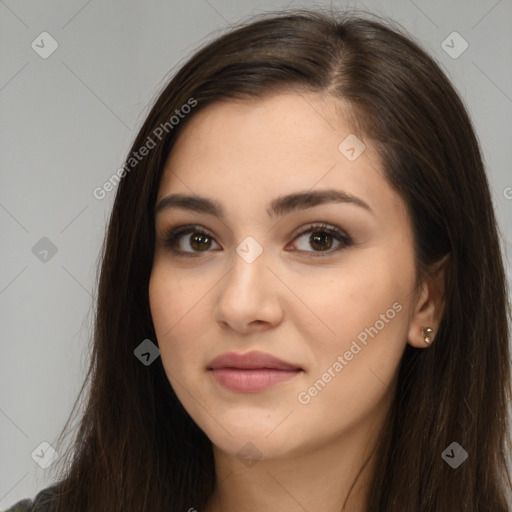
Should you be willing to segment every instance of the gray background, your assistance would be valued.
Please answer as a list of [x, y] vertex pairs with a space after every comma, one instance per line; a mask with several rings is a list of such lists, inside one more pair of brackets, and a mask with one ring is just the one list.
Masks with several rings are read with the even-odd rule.
[[[69, 414], [85, 373], [96, 285], [95, 280], [99, 251], [115, 190], [99, 201], [91, 193], [120, 167], [143, 120], [165, 79], [201, 44], [225, 31], [230, 25], [255, 13], [271, 9], [332, 4], [328, 2], [207, 0], [101, 2], [97, 0], [32, 2], [21, 0], [0, 0], [0, 124], [1, 158], [0, 216], [1, 234], [0, 299], [1, 354], [0, 371], [0, 510], [50, 484], [48, 469], [42, 469], [30, 456], [42, 442], [53, 443]], [[403, 0], [384, 2], [369, 0], [365, 2], [331, 2], [335, 6], [359, 7], [393, 18], [413, 34], [442, 67], [466, 102], [481, 142], [506, 249], [512, 240], [512, 67], [512, 0], [449, 1]], [[30, 45], [46, 31], [59, 43], [56, 51], [44, 60]], [[454, 30], [470, 45], [458, 58], [452, 58], [441, 45]], [[45, 236], [57, 249], [56, 254], [38, 254], [34, 247]]]

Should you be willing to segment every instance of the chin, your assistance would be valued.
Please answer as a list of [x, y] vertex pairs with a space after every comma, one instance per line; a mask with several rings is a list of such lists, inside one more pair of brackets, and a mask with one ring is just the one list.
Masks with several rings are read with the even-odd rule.
[[291, 454], [300, 448], [300, 442], [298, 445], [292, 444], [288, 440], [288, 444], [283, 443], [283, 439], [270, 437], [245, 435], [238, 437], [231, 437], [225, 433], [221, 434], [218, 432], [209, 437], [216, 450], [218, 450], [232, 456], [236, 456], [243, 464], [249, 467], [256, 461], [261, 460], [276, 459], [283, 458]]
[[234, 417], [226, 416], [217, 416], [214, 421], [211, 417], [197, 423], [218, 450], [242, 459], [254, 457], [264, 459], [281, 458], [294, 452], [302, 446], [301, 439], [297, 438], [297, 433], [302, 433], [297, 426], [287, 420], [281, 424], [280, 423], [286, 414], [280, 415], [280, 420], [276, 421], [266, 413], [261, 410], [259, 415], [254, 412], [245, 414], [239, 411]]

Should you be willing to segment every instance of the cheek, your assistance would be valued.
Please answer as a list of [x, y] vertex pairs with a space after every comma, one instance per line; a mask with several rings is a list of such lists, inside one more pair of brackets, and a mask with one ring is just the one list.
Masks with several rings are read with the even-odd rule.
[[[373, 262], [370, 264], [362, 261], [346, 269], [338, 271], [336, 276], [322, 282], [316, 281], [310, 277], [306, 276], [302, 287], [299, 281], [295, 280], [295, 290], [301, 290], [301, 295], [306, 298], [305, 302], [311, 311], [308, 315], [310, 330], [316, 329], [317, 335], [309, 339], [315, 339], [325, 345], [344, 343], [378, 322], [377, 328], [382, 331], [389, 331], [389, 327], [400, 316], [393, 307], [394, 302], [402, 302], [407, 286], [402, 286], [397, 282], [396, 271], [386, 265]], [[386, 315], [386, 311], [390, 311], [383, 321], [379, 315]], [[312, 322], [314, 316], [316, 321]]]
[[152, 318], [164, 368], [171, 380], [171, 374], [180, 379], [191, 367], [202, 367], [204, 355], [198, 348], [196, 341], [202, 339], [207, 331], [208, 327], [205, 323], [205, 318], [210, 318], [205, 313], [204, 308], [207, 300], [206, 293], [212, 287], [205, 285], [199, 277], [185, 277], [177, 272], [172, 272], [163, 265], [156, 264], [152, 271], [149, 284], [149, 299]]
[[313, 311], [318, 311], [321, 321], [328, 329], [322, 327], [321, 333], [310, 324], [306, 337], [309, 341], [312, 358], [315, 362], [310, 375], [310, 386], [320, 379], [318, 386], [323, 397], [315, 400], [315, 407], [335, 403], [341, 405], [352, 404], [355, 410], [367, 401], [373, 404], [385, 393], [394, 376], [405, 347], [409, 321], [409, 310], [414, 272], [412, 259], [405, 257], [401, 260], [368, 251], [365, 258], [354, 259], [336, 278], [323, 283], [321, 288], [307, 290], [308, 303]]
[[197, 279], [180, 277], [177, 272], [171, 272], [163, 266], [156, 266], [152, 272], [149, 285], [150, 308], [160, 353], [161, 360], [166, 376], [178, 399], [190, 415], [207, 432], [209, 423], [204, 421], [202, 406], [197, 404], [204, 404], [204, 379], [198, 377], [205, 372], [204, 366], [206, 363], [204, 351], [198, 347], [208, 331], [208, 327], [205, 323], [205, 318], [209, 318], [205, 309], [206, 300], [205, 293], [212, 286], [193, 286]]
[[[333, 430], [355, 426], [380, 407], [384, 406], [392, 391], [392, 385], [405, 345], [405, 335], [407, 323], [407, 309], [402, 297], [394, 291], [394, 287], [384, 280], [365, 288], [355, 287], [337, 295], [331, 291], [330, 296], [337, 298], [338, 304], [329, 317], [331, 328], [337, 333], [328, 338], [310, 336], [309, 340], [316, 340], [315, 346], [311, 346], [315, 363], [297, 397], [303, 412], [303, 427], [319, 430], [326, 435]], [[316, 418], [324, 418], [321, 426]]]
[[[205, 291], [204, 287], [197, 287], [196, 282], [199, 278], [190, 277], [190, 274], [171, 270], [170, 266], [156, 260], [151, 273], [149, 284], [149, 299], [151, 312], [156, 332], [168, 336], [173, 336], [175, 329], [181, 323], [188, 321], [189, 315], [193, 312], [194, 306], [204, 295]], [[166, 341], [163, 337], [161, 341]]]

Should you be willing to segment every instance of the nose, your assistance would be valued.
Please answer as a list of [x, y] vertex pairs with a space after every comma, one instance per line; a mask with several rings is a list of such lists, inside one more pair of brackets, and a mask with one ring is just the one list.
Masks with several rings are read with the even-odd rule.
[[283, 310], [280, 302], [283, 285], [269, 267], [265, 251], [257, 259], [249, 263], [237, 254], [234, 255], [232, 267], [221, 281], [216, 289], [218, 293], [215, 297], [214, 318], [223, 329], [230, 329], [239, 333], [245, 334], [257, 331], [266, 330], [279, 324], [283, 317]]

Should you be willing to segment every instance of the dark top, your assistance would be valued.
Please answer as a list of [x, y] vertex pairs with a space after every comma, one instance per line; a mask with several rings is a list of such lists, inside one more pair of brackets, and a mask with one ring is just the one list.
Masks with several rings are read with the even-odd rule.
[[53, 512], [53, 507], [52, 503], [49, 499], [57, 489], [57, 484], [44, 489], [37, 494], [34, 499], [24, 499], [16, 503], [4, 512]]
[[26, 499], [19, 501], [8, 509], [2, 512], [53, 512], [53, 506], [49, 499], [53, 495], [57, 488], [57, 484], [44, 489], [37, 494], [33, 500], [29, 499]]

